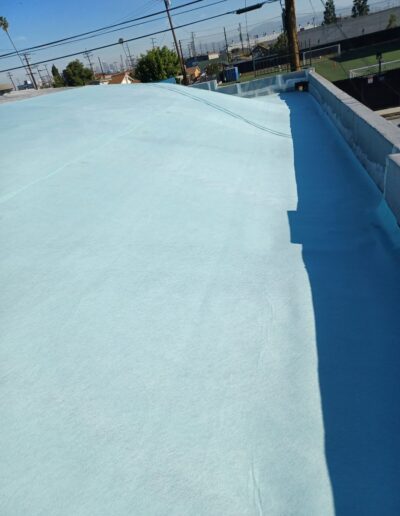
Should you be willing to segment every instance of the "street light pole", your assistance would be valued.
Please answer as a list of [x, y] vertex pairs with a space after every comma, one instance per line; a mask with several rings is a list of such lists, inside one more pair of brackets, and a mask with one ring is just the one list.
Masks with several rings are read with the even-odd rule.
[[176, 36], [169, 9], [170, 5], [170, 0], [164, 0], [165, 5], [168, 18], [176, 49], [180, 63], [181, 68], [183, 77], [183, 81], [186, 86], [188, 83], [188, 81], [187, 77], [186, 70], [182, 54], [181, 54], [178, 42]]

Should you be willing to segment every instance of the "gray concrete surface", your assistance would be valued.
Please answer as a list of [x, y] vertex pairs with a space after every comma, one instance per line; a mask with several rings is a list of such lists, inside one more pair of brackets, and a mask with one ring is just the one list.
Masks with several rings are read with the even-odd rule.
[[8, 103], [31, 98], [50, 94], [68, 90], [73, 88], [65, 87], [63, 88], [47, 88], [38, 90], [32, 89], [25, 90], [19, 91], [13, 91], [4, 95], [0, 96], [0, 104]]

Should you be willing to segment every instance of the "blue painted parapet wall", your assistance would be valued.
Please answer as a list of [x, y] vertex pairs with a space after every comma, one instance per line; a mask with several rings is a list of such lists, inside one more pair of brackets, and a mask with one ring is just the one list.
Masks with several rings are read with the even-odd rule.
[[308, 75], [309, 81], [309, 91], [328, 115], [383, 194], [386, 201], [400, 223], [400, 130], [395, 126], [353, 98], [313, 71], [309, 71]]
[[309, 91], [328, 115], [383, 194], [400, 225], [400, 130], [394, 125], [387, 121], [316, 73], [312, 69], [302, 71], [289, 73], [242, 83], [237, 83], [226, 86], [218, 86], [217, 81], [212, 81], [195, 85], [193, 87], [249, 98], [295, 90], [296, 83], [308, 81], [309, 85]]
[[193, 85], [192, 87], [214, 91], [227, 94], [250, 98], [288, 91], [294, 91], [296, 83], [307, 81], [307, 70], [303, 71], [295, 72], [263, 78], [241, 83], [236, 83], [228, 85], [218, 86], [217, 81], [210, 81]]
[[294, 91], [296, 83], [307, 81], [307, 71], [299, 71], [265, 78], [257, 79], [250, 81], [241, 83], [237, 83], [226, 86], [219, 87], [217, 92], [231, 94], [247, 98], [252, 98], [260, 96], [264, 96], [269, 94], [290, 91]]

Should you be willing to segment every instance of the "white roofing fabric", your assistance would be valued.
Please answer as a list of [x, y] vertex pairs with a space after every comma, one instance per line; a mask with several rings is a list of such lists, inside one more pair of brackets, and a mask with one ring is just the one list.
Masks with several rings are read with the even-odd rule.
[[400, 434], [399, 429], [400, 233], [374, 185], [313, 99], [303, 92], [251, 100], [170, 85], [133, 85], [83, 88], [0, 106], [1, 183], [0, 206], [1, 273], [0, 502], [1, 516], [255, 515], [390, 515], [399, 513]]

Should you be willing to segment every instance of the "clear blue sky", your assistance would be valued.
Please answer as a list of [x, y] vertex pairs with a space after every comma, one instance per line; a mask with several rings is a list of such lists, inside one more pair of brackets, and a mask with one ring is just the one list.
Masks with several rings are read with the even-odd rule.
[[[77, 0], [18, 0], [14, 2], [8, 1], [0, 7], [0, 16], [5, 16], [9, 22], [9, 29], [17, 48], [21, 49], [139, 16], [161, 10], [165, 3], [161, 0]], [[32, 61], [46, 59], [115, 42], [121, 37], [127, 39], [167, 28], [167, 20], [166, 19], [123, 30], [91, 39], [45, 50], [31, 55]], [[239, 22], [246, 23], [245, 16], [232, 15], [178, 30], [178, 36], [182, 41], [186, 50], [192, 29], [199, 41], [207, 42], [220, 41], [223, 36], [223, 26], [227, 27], [229, 40], [237, 36], [237, 26]], [[223, 3], [183, 15], [173, 14], [175, 26], [244, 6], [246, 0], [227, 0]], [[266, 5], [260, 10], [248, 14], [247, 21], [249, 26], [269, 20], [279, 20], [281, 10], [278, 2], [271, 5]], [[297, 0], [297, 14], [322, 11], [322, 0]], [[95, 60], [99, 56], [104, 61], [112, 62], [119, 59], [122, 49], [118, 46], [94, 53]], [[151, 47], [151, 40], [147, 38], [130, 44], [132, 54], [137, 55]], [[0, 59], [0, 69], [20, 65], [18, 58]], [[156, 44], [172, 46], [172, 36], [168, 33], [157, 37]], [[7, 37], [4, 33], [0, 33], [0, 53], [11, 50]], [[350, 6], [353, 0], [336, 0], [336, 7]], [[54, 62], [61, 69], [70, 59]], [[190, 0], [172, 0], [172, 7]], [[15, 77], [23, 78], [23, 72], [15, 71]], [[201, 5], [207, 5], [217, 0], [205, 0]], [[0, 74], [0, 81], [5, 82], [6, 78], [5, 74]], [[247, 5], [254, 3], [260, 0], [247, 0]], [[370, 4], [382, 3], [382, 1], [370, 0]]]

